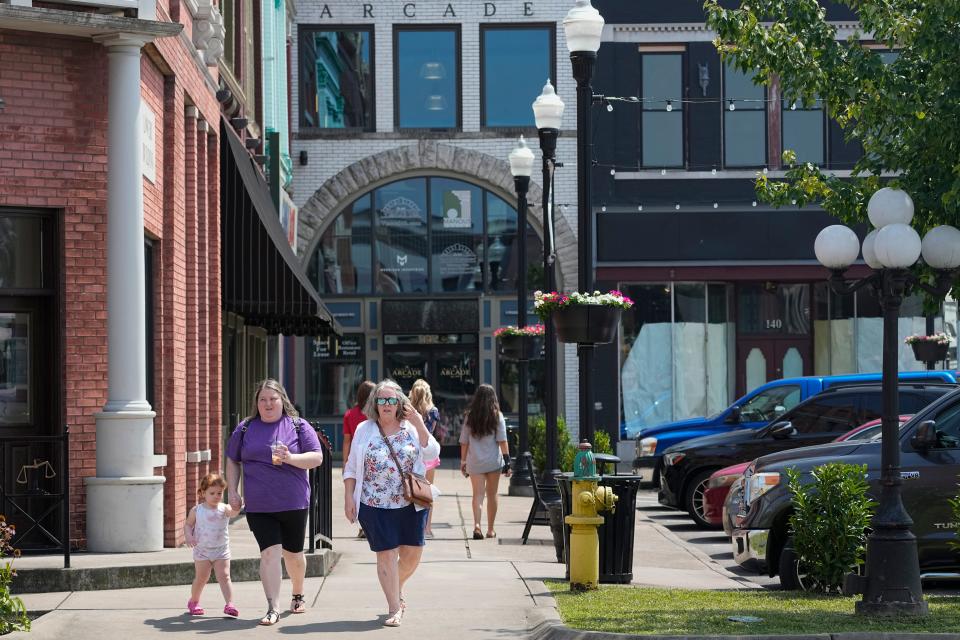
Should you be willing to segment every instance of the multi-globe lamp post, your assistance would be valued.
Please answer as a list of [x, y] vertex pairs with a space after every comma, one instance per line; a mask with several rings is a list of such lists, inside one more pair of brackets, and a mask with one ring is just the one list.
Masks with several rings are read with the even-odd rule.
[[[864, 595], [856, 604], [857, 613], [871, 615], [924, 615], [929, 611], [922, 595], [916, 539], [909, 528], [913, 523], [903, 504], [901, 494], [898, 383], [898, 316], [903, 299], [914, 289], [920, 289], [941, 300], [949, 291], [960, 267], [960, 230], [946, 225], [933, 228], [922, 239], [910, 225], [915, 209], [909, 194], [886, 186], [873, 194], [868, 203], [868, 216], [875, 229], [866, 236], [862, 245], [863, 259], [874, 272], [858, 281], [847, 282], [842, 274], [856, 260], [862, 248], [854, 230], [842, 225], [832, 225], [822, 230], [815, 240], [815, 254], [820, 263], [831, 270], [830, 285], [838, 294], [849, 294], [869, 285], [877, 292], [883, 314], [881, 488], [878, 507], [867, 543], [866, 565], [864, 576], [848, 575], [846, 591]], [[936, 272], [934, 283], [928, 283], [910, 271], [922, 255], [925, 264]]]
[[[527, 212], [528, 207], [527, 196], [534, 163], [534, 155], [527, 145], [522, 135], [517, 146], [509, 155], [509, 162], [518, 201], [517, 212], [517, 231], [516, 242], [518, 251], [517, 288], [517, 326], [522, 329], [527, 325], [527, 246], [526, 240]], [[523, 453], [528, 450], [528, 362], [524, 357], [518, 361], [519, 375], [519, 416], [519, 444], [509, 488], [510, 495], [532, 495], [532, 485], [528, 470], [523, 461]]]
[[[577, 0], [576, 6], [569, 11], [563, 21], [563, 25], [577, 88], [577, 171], [578, 206], [577, 230], [578, 236], [578, 289], [585, 293], [593, 291], [593, 229], [591, 176], [592, 166], [592, 129], [590, 111], [595, 98], [591, 84], [605, 20], [588, 0]], [[580, 389], [579, 408], [579, 439], [592, 442], [594, 434], [594, 412], [591, 373], [593, 362], [593, 348], [585, 346], [579, 346], [579, 385]]]
[[[548, 79], [541, 93], [532, 104], [542, 156], [542, 189], [544, 291], [553, 291], [557, 289], [555, 266], [553, 212], [551, 201], [554, 171], [556, 167], [556, 150], [565, 106]], [[552, 322], [546, 321], [544, 331], [544, 383], [543, 388], [545, 416], [545, 468], [540, 470], [545, 481], [552, 484], [552, 478], [559, 472], [557, 460], [557, 414], [555, 385], [557, 356], [556, 349], [556, 333]]]

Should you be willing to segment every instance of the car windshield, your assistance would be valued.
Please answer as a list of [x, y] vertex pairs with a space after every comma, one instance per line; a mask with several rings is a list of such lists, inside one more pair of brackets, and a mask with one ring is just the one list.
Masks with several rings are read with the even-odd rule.
[[784, 385], [765, 390], [744, 403], [740, 408], [741, 422], [770, 422], [798, 404], [800, 400], [800, 385]]

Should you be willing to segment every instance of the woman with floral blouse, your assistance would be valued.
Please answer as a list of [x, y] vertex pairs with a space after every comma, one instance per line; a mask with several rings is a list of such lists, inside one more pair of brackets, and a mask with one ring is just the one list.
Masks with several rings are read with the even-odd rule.
[[416, 570], [423, 550], [427, 510], [403, 498], [402, 475], [407, 472], [423, 475], [428, 461], [438, 458], [441, 446], [427, 429], [422, 418], [394, 380], [384, 380], [378, 384], [368, 399], [364, 412], [368, 419], [357, 428], [343, 475], [345, 486], [345, 516], [352, 523], [359, 522], [365, 532], [371, 550], [376, 553], [378, 577], [388, 605], [388, 616], [384, 622], [386, 626], [400, 626], [406, 607], [402, 594], [403, 586]]

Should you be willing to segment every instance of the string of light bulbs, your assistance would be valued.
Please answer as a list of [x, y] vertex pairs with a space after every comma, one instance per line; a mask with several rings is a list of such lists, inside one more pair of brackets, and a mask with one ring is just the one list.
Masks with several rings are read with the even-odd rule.
[[[768, 104], [782, 101], [782, 98], [733, 98], [729, 97], [723, 98], [686, 98], [646, 97], [628, 96], [624, 97], [618, 96], [603, 96], [597, 96], [597, 100], [605, 104], [607, 112], [612, 112], [614, 108], [612, 102], [618, 102], [641, 105], [646, 104], [660, 104], [665, 103], [664, 110], [668, 112], [673, 111], [675, 104], [728, 104], [727, 109], [735, 112], [738, 103], [745, 103]], [[805, 109], [800, 102], [795, 100], [790, 103], [789, 110]], [[814, 102], [818, 105], [811, 109], [822, 109], [819, 99]]]

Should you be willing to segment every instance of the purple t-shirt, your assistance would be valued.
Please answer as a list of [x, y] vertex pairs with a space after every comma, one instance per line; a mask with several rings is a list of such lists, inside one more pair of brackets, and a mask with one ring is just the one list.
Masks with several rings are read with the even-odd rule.
[[283, 442], [292, 454], [322, 450], [314, 429], [304, 420], [300, 421], [299, 437], [291, 417], [285, 416], [276, 422], [266, 423], [257, 418], [250, 421], [245, 434], [239, 426], [235, 428], [227, 444], [226, 454], [230, 459], [243, 465], [243, 480], [245, 508], [249, 512], [276, 512], [305, 509], [309, 507], [310, 491], [307, 471], [288, 464], [272, 465], [270, 443], [276, 440]]

